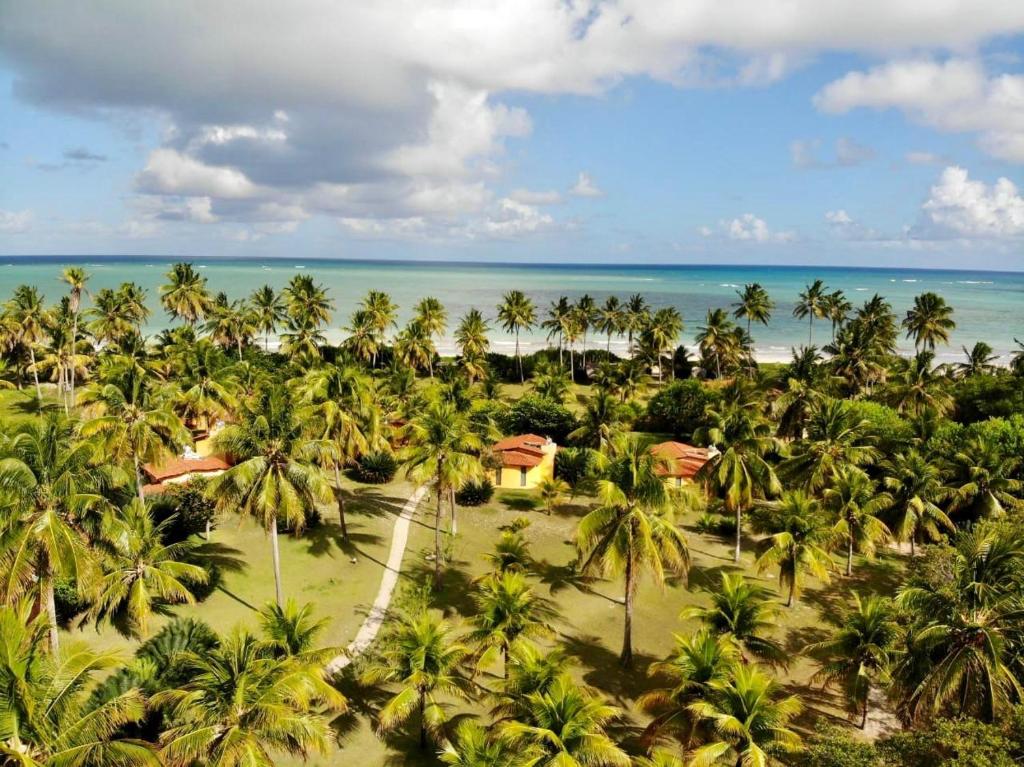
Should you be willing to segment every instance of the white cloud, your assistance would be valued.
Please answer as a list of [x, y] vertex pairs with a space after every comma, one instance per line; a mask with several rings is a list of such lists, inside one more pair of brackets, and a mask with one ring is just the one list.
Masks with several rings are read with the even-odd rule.
[[862, 242], [869, 242], [879, 244], [891, 243], [900, 238], [886, 237], [874, 229], [857, 220], [844, 209], [826, 211], [824, 216], [830, 232], [834, 236], [844, 240]]
[[927, 151], [912, 151], [905, 154], [905, 159], [908, 164], [921, 165], [934, 165], [941, 164], [945, 161], [941, 156]]
[[728, 238], [734, 240], [760, 243], [777, 242], [790, 242], [796, 239], [795, 233], [791, 231], [774, 231], [770, 229], [766, 221], [750, 213], [746, 213], [741, 216], [728, 221], [721, 222], [720, 226]]
[[874, 149], [849, 138], [841, 137], [836, 141], [836, 162], [842, 166], [854, 166], [862, 164], [874, 158], [876, 153]]
[[960, 236], [990, 238], [1012, 237], [1024, 235], [1024, 198], [1014, 184], [1007, 178], [1000, 178], [990, 186], [981, 181], [969, 179], [967, 170], [956, 166], [950, 166], [945, 169], [936, 184], [931, 187], [929, 198], [922, 207], [930, 222], [940, 229]]
[[529, 205], [550, 205], [557, 204], [562, 202], [562, 196], [557, 190], [532, 190], [521, 188], [510, 191], [508, 197], [513, 200]]
[[789, 148], [792, 162], [794, 166], [801, 168], [809, 168], [816, 167], [820, 164], [817, 155], [821, 143], [820, 139], [801, 139], [792, 141]]
[[892, 61], [864, 72], [851, 72], [829, 84], [815, 95], [814, 102], [820, 110], [839, 115], [857, 108], [899, 109], [918, 121], [942, 131], [978, 133], [981, 149], [996, 157], [1015, 162], [1024, 162], [1024, 75], [1005, 74], [990, 77], [981, 62], [974, 59], [952, 58], [942, 62], [926, 59]]
[[823, 159], [819, 156], [822, 144], [820, 138], [792, 140], [789, 147], [792, 164], [796, 167], [804, 169], [821, 168], [848, 167], [857, 166], [873, 159], [876, 154], [873, 148], [860, 143], [850, 137], [840, 137], [835, 141], [834, 159]]
[[571, 188], [569, 192], [572, 196], [594, 198], [599, 197], [603, 195], [603, 191], [598, 187], [589, 173], [581, 171], [578, 175], [576, 182]]
[[0, 233], [7, 234], [18, 234], [26, 232], [31, 228], [32, 212], [28, 210], [15, 211], [5, 210], [0, 210]]
[[234, 199], [251, 197], [259, 190], [240, 170], [228, 167], [216, 167], [205, 164], [201, 161], [172, 149], [163, 148], [151, 151], [145, 167], [135, 181], [140, 191], [154, 194], [200, 196], [211, 196]]
[[481, 227], [482, 231], [488, 235], [501, 238], [514, 237], [535, 233], [553, 228], [555, 224], [553, 217], [540, 211], [535, 207], [507, 198], [498, 201], [497, 209], [483, 222]]

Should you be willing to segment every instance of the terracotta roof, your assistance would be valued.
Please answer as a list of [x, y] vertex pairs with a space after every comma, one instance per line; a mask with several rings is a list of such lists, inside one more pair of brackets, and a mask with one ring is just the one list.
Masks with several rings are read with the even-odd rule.
[[144, 484], [142, 488], [143, 495], [146, 497], [163, 493], [167, 489], [167, 485], [160, 483], [151, 483], [149, 484]]
[[495, 443], [492, 449], [496, 452], [514, 449], [525, 449], [540, 452], [541, 448], [549, 441], [545, 438], [534, 434], [524, 434], [505, 438]]
[[651, 446], [651, 450], [653, 454], [670, 462], [671, 466], [658, 468], [658, 473], [663, 476], [680, 477], [687, 479], [692, 479], [700, 469], [711, 458], [711, 453], [708, 449], [692, 446], [684, 443], [668, 441]]
[[502, 458], [502, 464], [506, 467], [534, 467], [540, 464], [543, 459], [543, 454], [528, 450], [511, 449], [507, 450], [499, 451]]
[[190, 458], [176, 457], [163, 462], [159, 465], [145, 464], [142, 468], [148, 477], [155, 482], [159, 482], [187, 474], [220, 471], [227, 470], [231, 466], [222, 458], [218, 456], [208, 456], [197, 458]]

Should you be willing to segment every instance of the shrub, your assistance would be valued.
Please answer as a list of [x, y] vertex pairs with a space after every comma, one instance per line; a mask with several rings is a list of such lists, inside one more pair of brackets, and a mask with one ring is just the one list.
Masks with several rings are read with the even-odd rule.
[[657, 393], [649, 402], [647, 408], [647, 425], [650, 430], [670, 433], [679, 438], [690, 438], [695, 430], [703, 426], [705, 410], [717, 400], [717, 395], [703, 385], [700, 381], [690, 379], [674, 381]]
[[89, 602], [80, 595], [74, 581], [58, 577], [54, 582], [54, 597], [58, 623], [63, 626], [89, 608]]
[[899, 451], [915, 437], [912, 424], [901, 417], [894, 408], [876, 402], [864, 400], [849, 400], [846, 405], [853, 419], [868, 421], [870, 432], [878, 439], [878, 448], [888, 455]]
[[958, 381], [952, 391], [955, 402], [955, 416], [957, 421], [968, 424], [994, 417], [1005, 417], [1024, 411], [1024, 378], [1007, 375], [975, 376]]
[[388, 451], [376, 451], [361, 455], [354, 466], [353, 474], [358, 481], [369, 484], [384, 484], [393, 480], [398, 468], [397, 459]]
[[681, 344], [675, 349], [672, 359], [672, 369], [674, 378], [678, 380], [683, 380], [690, 379], [693, 373], [694, 364], [690, 357], [689, 352], [685, 345]]
[[533, 433], [549, 437], [558, 443], [564, 443], [566, 436], [577, 428], [577, 420], [573, 414], [560, 403], [534, 395], [526, 395], [514, 403], [507, 411], [497, 414], [498, 424], [504, 434], [514, 434]]
[[483, 505], [490, 501], [494, 493], [494, 487], [491, 481], [487, 477], [477, 481], [472, 480], [466, 483], [461, 489], [456, 492], [455, 497], [456, 502], [461, 506], [468, 507], [474, 507]]
[[736, 531], [736, 522], [734, 517], [708, 512], [706, 512], [701, 515], [696, 524], [698, 531], [704, 534], [714, 535], [724, 537], [734, 536]]
[[558, 479], [564, 480], [574, 490], [583, 490], [593, 477], [595, 469], [595, 463], [593, 454], [588, 448], [566, 448], [558, 451], [555, 461], [554, 475]]
[[205, 533], [207, 522], [213, 530], [215, 526], [215, 503], [205, 496], [206, 479], [196, 478], [182, 484], [172, 484], [162, 493], [157, 496], [152, 507], [152, 515], [157, 524], [173, 517], [165, 533], [166, 538], [165, 543], [175, 543], [185, 540], [191, 536]]

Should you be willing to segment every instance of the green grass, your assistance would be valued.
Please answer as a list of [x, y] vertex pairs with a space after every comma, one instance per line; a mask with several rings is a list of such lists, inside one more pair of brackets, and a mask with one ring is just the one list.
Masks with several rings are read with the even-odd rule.
[[[0, 421], [15, 423], [27, 420], [35, 416], [40, 412], [34, 387], [30, 386], [22, 390], [14, 389], [0, 389]], [[56, 397], [53, 386], [47, 385], [43, 387], [43, 409], [57, 407]]]

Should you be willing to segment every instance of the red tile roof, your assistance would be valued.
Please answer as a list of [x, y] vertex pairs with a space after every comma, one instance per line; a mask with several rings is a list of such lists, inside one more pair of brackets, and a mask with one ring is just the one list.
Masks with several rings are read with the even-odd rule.
[[493, 444], [493, 450], [496, 452], [514, 449], [527, 449], [539, 452], [544, 445], [549, 441], [545, 438], [534, 434], [524, 434], [505, 438]]
[[513, 450], [499, 451], [502, 458], [502, 464], [506, 467], [525, 467], [529, 468], [537, 466], [542, 462], [543, 458], [542, 454], [532, 451], [511, 449]]
[[142, 488], [143, 495], [146, 497], [163, 493], [167, 488], [168, 486], [162, 483], [151, 483], [149, 484], [144, 484]]
[[668, 461], [670, 466], [658, 468], [658, 473], [663, 476], [678, 477], [691, 480], [710, 458], [712, 454], [708, 449], [692, 446], [684, 443], [669, 441], [651, 446], [651, 452], [655, 455]]
[[190, 458], [176, 457], [163, 462], [159, 465], [151, 464], [144, 464], [143, 469], [148, 478], [155, 483], [193, 473], [206, 473], [225, 470], [231, 467], [223, 458], [218, 456], [208, 456], [197, 458]]
[[504, 438], [493, 445], [492, 450], [501, 456], [503, 466], [510, 467], [535, 467], [543, 461], [544, 456], [543, 447], [549, 442], [546, 438], [533, 434], [525, 434]]

